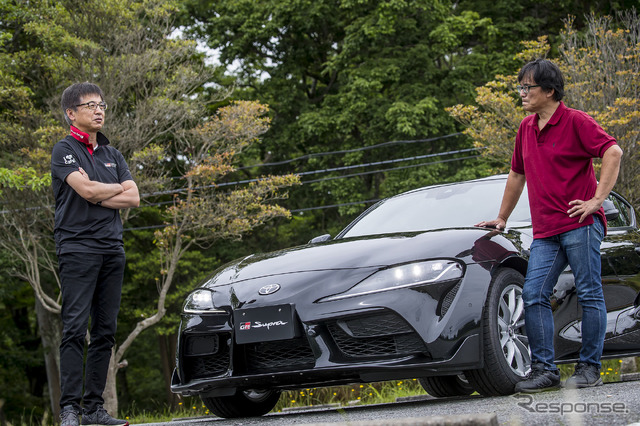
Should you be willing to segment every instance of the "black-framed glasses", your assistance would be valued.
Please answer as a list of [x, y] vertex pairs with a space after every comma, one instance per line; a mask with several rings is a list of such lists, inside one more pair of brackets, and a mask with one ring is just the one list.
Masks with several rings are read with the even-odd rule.
[[518, 85], [517, 84], [516, 89], [519, 93], [521, 92], [525, 94], [528, 94], [531, 88], [540, 87], [542, 87], [539, 85]]
[[92, 102], [88, 102], [81, 104], [75, 105], [76, 107], [85, 106], [90, 110], [95, 111], [98, 107], [103, 111], [107, 109], [107, 105], [106, 102], [102, 102], [98, 103], [91, 101]]

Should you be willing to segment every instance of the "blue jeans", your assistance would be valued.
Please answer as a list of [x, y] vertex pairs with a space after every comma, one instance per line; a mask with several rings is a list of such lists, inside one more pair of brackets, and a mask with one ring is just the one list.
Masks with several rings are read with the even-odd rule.
[[594, 224], [578, 228], [555, 236], [534, 240], [531, 246], [531, 252], [523, 292], [523, 298], [525, 309], [525, 325], [532, 356], [532, 362], [544, 363], [545, 369], [556, 370], [554, 362], [554, 324], [550, 301], [550, 297], [560, 275], [569, 264], [574, 276], [578, 300], [582, 309], [582, 346], [580, 352], [580, 361], [600, 367], [600, 359], [602, 354], [607, 321], [607, 316], [601, 280], [601, 260], [600, 247], [604, 234], [604, 227], [599, 218], [594, 217]]

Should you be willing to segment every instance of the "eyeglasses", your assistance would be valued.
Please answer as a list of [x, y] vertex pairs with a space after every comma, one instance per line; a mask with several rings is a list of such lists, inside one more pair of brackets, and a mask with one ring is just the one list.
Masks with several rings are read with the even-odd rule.
[[94, 111], [99, 107], [101, 111], [103, 111], [107, 109], [107, 104], [104, 102], [98, 103], [91, 101], [93, 102], [89, 102], [81, 104], [75, 105], [77, 107], [82, 106], [86, 106], [89, 110]]
[[538, 87], [542, 87], [539, 85], [517, 85], [516, 88], [519, 94], [521, 92], [525, 94], [528, 94], [531, 88]]

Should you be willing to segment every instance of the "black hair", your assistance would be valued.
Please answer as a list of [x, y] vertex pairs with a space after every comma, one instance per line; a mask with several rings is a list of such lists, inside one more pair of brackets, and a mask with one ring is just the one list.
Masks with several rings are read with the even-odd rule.
[[67, 115], [65, 110], [69, 109], [76, 110], [76, 106], [81, 102], [81, 98], [88, 95], [99, 95], [103, 101], [105, 99], [102, 91], [98, 85], [88, 82], [76, 83], [66, 88], [63, 93], [61, 99], [61, 105], [64, 117], [66, 122], [71, 126], [71, 121]]
[[554, 90], [553, 99], [556, 101], [561, 101], [564, 96], [564, 77], [558, 66], [554, 63], [545, 59], [537, 59], [524, 65], [518, 75], [518, 82], [522, 82], [523, 79], [528, 76], [533, 78], [535, 84], [540, 85], [542, 89], [548, 92], [552, 89]]

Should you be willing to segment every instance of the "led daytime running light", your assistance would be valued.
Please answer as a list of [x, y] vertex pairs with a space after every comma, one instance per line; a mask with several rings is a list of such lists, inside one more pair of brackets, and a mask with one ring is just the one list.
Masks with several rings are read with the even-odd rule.
[[192, 314], [215, 313], [226, 313], [226, 311], [215, 308], [213, 301], [213, 292], [206, 289], [198, 289], [190, 294], [185, 301], [183, 308], [184, 313]]
[[428, 261], [401, 265], [378, 271], [362, 281], [347, 291], [341, 294], [331, 296], [321, 299], [322, 302], [338, 300], [352, 297], [417, 286], [438, 282], [458, 279], [463, 276], [463, 270], [461, 265], [457, 261], [443, 260]]

